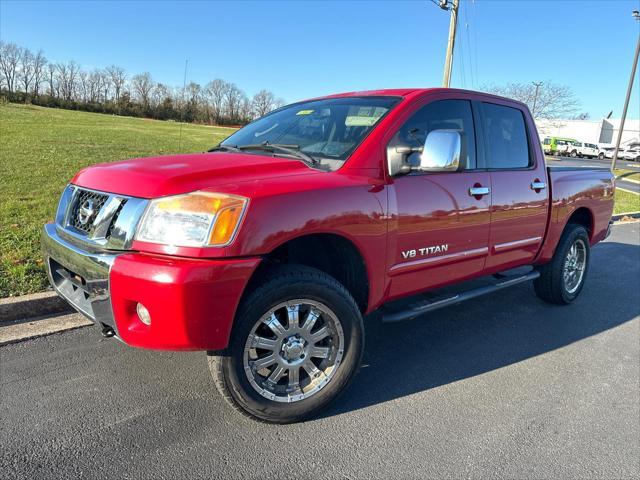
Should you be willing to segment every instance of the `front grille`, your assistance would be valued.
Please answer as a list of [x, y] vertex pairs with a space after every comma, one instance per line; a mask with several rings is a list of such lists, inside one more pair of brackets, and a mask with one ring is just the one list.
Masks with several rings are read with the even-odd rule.
[[127, 199], [123, 199], [114, 214], [110, 223], [106, 234], [106, 238], [110, 238], [114, 227], [119, 216], [127, 202]]
[[[68, 223], [76, 229], [88, 234], [92, 232], [93, 228], [93, 223], [96, 217], [108, 199], [108, 195], [86, 190], [79, 189], [70, 216]], [[83, 206], [90, 206], [93, 213], [89, 216], [80, 213]]]
[[56, 215], [56, 223], [59, 231], [65, 238], [82, 246], [87, 245], [106, 250], [130, 250], [138, 223], [148, 204], [148, 200], [124, 195], [90, 190], [71, 184], [63, 191]]

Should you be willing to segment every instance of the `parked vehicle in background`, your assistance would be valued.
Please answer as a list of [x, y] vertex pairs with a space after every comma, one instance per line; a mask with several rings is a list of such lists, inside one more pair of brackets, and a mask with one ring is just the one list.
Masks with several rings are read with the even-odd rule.
[[640, 161], [640, 145], [636, 145], [625, 148], [620, 154], [619, 152], [619, 157], [625, 160], [636, 161]]
[[608, 145], [600, 145], [598, 151], [598, 158], [602, 160], [605, 159], [612, 159], [615, 149], [615, 147]]
[[576, 140], [570, 138], [558, 137], [546, 137], [542, 143], [542, 147], [545, 154], [552, 155], [559, 155], [566, 150], [567, 142], [572, 142]]
[[586, 143], [575, 140], [571, 141], [567, 141], [566, 146], [562, 149], [562, 155], [567, 155], [574, 158], [577, 157], [595, 158], [598, 154], [598, 149], [597, 145], [590, 143]]
[[[245, 414], [270, 423], [290, 423], [316, 415], [346, 389], [360, 366], [364, 347], [364, 316], [380, 309], [383, 322], [411, 319], [436, 309], [532, 280], [538, 297], [552, 304], [569, 304], [578, 298], [587, 277], [591, 247], [608, 236], [615, 188], [612, 173], [606, 168], [547, 167], [533, 118], [525, 104], [493, 95], [446, 88], [354, 92], [310, 100], [283, 107], [242, 128], [208, 152], [102, 163], [81, 170], [63, 191], [54, 222], [45, 225], [42, 238], [44, 261], [52, 287], [68, 302], [102, 328], [104, 336], [120, 338], [127, 345], [150, 349], [206, 351], [214, 384], [229, 403]], [[399, 355], [412, 345], [388, 345]], [[483, 285], [463, 283], [484, 276]], [[396, 301], [419, 293], [410, 303]], [[428, 339], [421, 339], [421, 348], [429, 349]]]
[[556, 151], [555, 155], [562, 157], [567, 155], [570, 147], [572, 143], [572, 141], [568, 140], [557, 140], [556, 145]]

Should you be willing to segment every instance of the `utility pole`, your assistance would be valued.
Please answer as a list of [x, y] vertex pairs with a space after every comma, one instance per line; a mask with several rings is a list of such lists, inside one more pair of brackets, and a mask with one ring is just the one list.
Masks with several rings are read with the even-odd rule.
[[532, 82], [532, 83], [535, 87], [534, 101], [533, 102], [532, 112], [531, 112], [534, 118], [536, 118], [536, 107], [539, 89], [543, 84], [543, 82]]
[[[457, 23], [458, 10], [459, 0], [452, 0], [450, 24], [448, 42], [444, 68], [443, 83], [443, 87], [447, 88], [450, 86], [453, 57]], [[439, 7], [447, 10], [449, 9], [447, 0], [442, 0]]]
[[[632, 66], [625, 102], [622, 115], [617, 139], [611, 166], [612, 173], [615, 168], [622, 136], [627, 113], [629, 103], [633, 85], [636, 70], [640, 51], [640, 36], [639, 34], [635, 54]], [[640, 20], [640, 11], [635, 10], [631, 13], [637, 21]]]

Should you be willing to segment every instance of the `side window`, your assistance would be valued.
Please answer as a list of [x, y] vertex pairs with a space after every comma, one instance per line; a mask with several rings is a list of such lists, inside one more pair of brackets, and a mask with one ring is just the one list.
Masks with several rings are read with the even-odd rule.
[[488, 168], [503, 169], [525, 168], [530, 165], [529, 147], [524, 117], [521, 111], [515, 108], [483, 102], [483, 111], [482, 120], [485, 133], [488, 152]]
[[[473, 118], [470, 102], [465, 100], [441, 100], [430, 103], [416, 112], [400, 129], [389, 144], [394, 145], [401, 145], [415, 147], [422, 147], [429, 132], [439, 129], [449, 129], [458, 131], [461, 135], [461, 154], [460, 159], [462, 167], [466, 169], [473, 169], [476, 165], [476, 154]], [[414, 153], [408, 157], [407, 162], [417, 166], [420, 162], [420, 153]]]

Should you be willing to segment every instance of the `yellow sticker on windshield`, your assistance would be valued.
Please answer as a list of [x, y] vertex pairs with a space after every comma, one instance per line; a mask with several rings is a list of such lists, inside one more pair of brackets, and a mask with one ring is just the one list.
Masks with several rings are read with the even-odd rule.
[[314, 110], [301, 110], [297, 112], [296, 115], [307, 115], [311, 114]]

